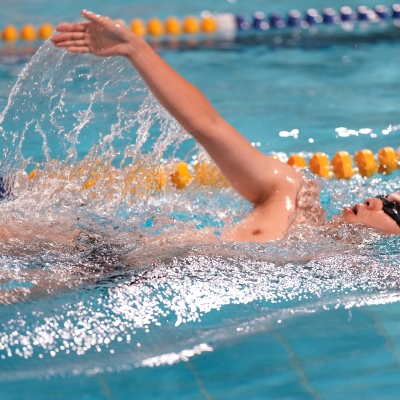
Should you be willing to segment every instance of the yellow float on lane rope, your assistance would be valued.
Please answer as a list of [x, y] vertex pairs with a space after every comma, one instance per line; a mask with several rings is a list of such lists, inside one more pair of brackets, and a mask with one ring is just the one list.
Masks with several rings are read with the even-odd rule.
[[399, 165], [399, 161], [398, 156], [395, 150], [391, 147], [385, 147], [381, 149], [380, 149], [378, 153], [379, 167], [379, 173], [385, 174], [389, 174], [398, 169]]
[[193, 181], [199, 185], [204, 186], [224, 188], [229, 186], [228, 182], [224, 176], [216, 165], [211, 165], [207, 163], [196, 163], [194, 166], [194, 172]]
[[144, 23], [141, 19], [137, 18], [131, 21], [131, 26], [130, 24], [131, 31], [135, 34], [139, 36], [144, 36], [146, 33], [146, 28]]
[[298, 154], [294, 154], [290, 156], [287, 162], [287, 164], [293, 167], [301, 168], [305, 168], [307, 166], [305, 158], [301, 156]]
[[337, 179], [350, 179], [354, 175], [354, 171], [352, 163], [350, 154], [345, 151], [339, 151], [334, 156], [331, 163], [333, 168], [333, 172]]
[[147, 24], [147, 32], [149, 35], [156, 36], [160, 36], [164, 34], [164, 30], [162, 21], [160, 19], [156, 18], [153, 18], [149, 20]]
[[182, 189], [186, 187], [191, 180], [192, 176], [186, 163], [182, 162], [180, 162], [177, 167], [176, 171], [170, 175], [170, 179], [174, 186], [178, 189]]
[[334, 175], [332, 173], [330, 170], [328, 156], [324, 153], [320, 152], [316, 152], [311, 158], [309, 162], [310, 171], [317, 175], [321, 177], [325, 177], [330, 178]]
[[182, 31], [180, 22], [178, 18], [176, 17], [170, 17], [165, 20], [165, 30], [167, 34], [173, 35], [177, 35], [181, 34]]
[[363, 149], [355, 154], [354, 159], [358, 167], [360, 175], [364, 177], [370, 177], [376, 173], [377, 171], [377, 163], [374, 157], [374, 155], [372, 151], [367, 149]]
[[201, 21], [201, 31], [204, 33], [208, 34], [215, 33], [217, 30], [217, 24], [216, 20], [212, 17], [210, 16], [206, 16], [208, 17], [203, 17]]
[[44, 23], [46, 24], [42, 24], [40, 28], [39, 27], [38, 36], [43, 40], [47, 40], [52, 34], [54, 30], [54, 29], [53, 25], [49, 23]]
[[12, 25], [7, 25], [3, 30], [2, 34], [2, 38], [7, 42], [13, 42], [17, 40], [18, 38], [18, 32], [16, 26]]
[[193, 16], [187, 16], [183, 21], [183, 31], [188, 34], [197, 34], [199, 31], [199, 24], [197, 18]]
[[21, 29], [20, 35], [22, 40], [28, 41], [32, 41], [36, 40], [37, 36], [35, 27], [31, 24], [25, 24]]

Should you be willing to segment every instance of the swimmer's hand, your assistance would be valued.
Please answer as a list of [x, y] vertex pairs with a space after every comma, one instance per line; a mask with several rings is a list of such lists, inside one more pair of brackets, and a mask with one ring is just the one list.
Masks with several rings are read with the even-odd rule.
[[112, 56], [126, 56], [132, 52], [135, 39], [140, 39], [128, 29], [121, 24], [107, 17], [98, 15], [86, 10], [82, 10], [82, 15], [91, 22], [76, 23], [72, 24], [64, 23], [55, 28], [59, 33], [52, 37], [51, 39], [55, 46], [59, 47], [63, 47], [67, 50], [74, 53], [91, 53], [96, 55], [105, 57]]

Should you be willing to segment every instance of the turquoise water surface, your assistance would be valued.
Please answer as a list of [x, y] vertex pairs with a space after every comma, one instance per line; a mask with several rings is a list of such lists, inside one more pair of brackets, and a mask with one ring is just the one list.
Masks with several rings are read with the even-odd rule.
[[[206, 399], [360, 399], [397, 399], [400, 379], [400, 331], [398, 327], [400, 270], [399, 239], [358, 227], [303, 228], [274, 243], [223, 243], [217, 239], [221, 228], [233, 224], [247, 213], [250, 207], [228, 188], [190, 186], [181, 192], [170, 186], [149, 192], [145, 172], [183, 159], [191, 165], [204, 154], [155, 100], [126, 60], [69, 55], [45, 43], [32, 59], [18, 50], [0, 52], [0, 91], [1, 175], [16, 177], [13, 196], [0, 204], [0, 226], [13, 227], [31, 239], [9, 240], [0, 253], [0, 399], [121, 399], [125, 398]], [[398, 101], [400, 45], [392, 36], [372, 41], [367, 32], [355, 40], [338, 40], [338, 32], [331, 33], [332, 40], [302, 37], [295, 46], [233, 43], [216, 48], [160, 49], [160, 56], [204, 92], [219, 112], [265, 154], [279, 153], [284, 158], [291, 153], [324, 151], [331, 157], [339, 150], [356, 151], [367, 147], [376, 153], [382, 146], [398, 147], [400, 123]], [[0, 17], [0, 24], [76, 20], [82, 6], [115, 17], [186, 15], [206, 10], [228, 12], [283, 11], [287, 9], [344, 5], [336, 0], [323, 5], [315, 1], [282, 1], [277, 5], [256, 1], [189, 3], [175, 0], [171, 3], [118, 1], [114, 5], [93, 3], [57, 5], [44, 1], [9, 3]], [[367, 181], [356, 175], [350, 181], [321, 180], [321, 201], [330, 216], [340, 213], [341, 207], [382, 192], [400, 191], [398, 175], [376, 175]], [[82, 232], [74, 242], [48, 240], [52, 233], [72, 233], [77, 227]], [[22, 171], [38, 170], [38, 177], [26, 183]], [[216, 240], [203, 239], [201, 227], [211, 229]], [[134, 165], [144, 168], [132, 178], [129, 171]], [[96, 186], [83, 189], [91, 178], [97, 177]]]

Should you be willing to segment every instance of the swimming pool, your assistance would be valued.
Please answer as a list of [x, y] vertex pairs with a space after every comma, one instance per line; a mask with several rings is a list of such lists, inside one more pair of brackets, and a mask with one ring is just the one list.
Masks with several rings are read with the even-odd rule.
[[[174, 153], [181, 136], [173, 120], [149, 97], [144, 86], [123, 60], [95, 60], [91, 57], [65, 56], [45, 45], [32, 61], [4, 113], [2, 149], [9, 149], [0, 168], [7, 172], [12, 167], [42, 170], [43, 177], [18, 190], [16, 198], [2, 205], [1, 223], [9, 224], [8, 215], [14, 215], [19, 226], [25, 221], [44, 230], [66, 230], [77, 222], [84, 232], [74, 249], [38, 240], [27, 248], [26, 243], [14, 243], [2, 251], [0, 288], [11, 304], [0, 306], [0, 395], [6, 399], [49, 398], [217, 398], [397, 398], [399, 377], [399, 330], [397, 326], [399, 287], [399, 239], [381, 237], [374, 232], [349, 232], [343, 229], [334, 239], [328, 230], [302, 231], [281, 243], [247, 244], [205, 243], [193, 233], [189, 240], [179, 236], [181, 231], [205, 227], [217, 230], [241, 217], [249, 208], [228, 189], [193, 186], [184, 191], [140, 192], [140, 184], [148, 176], [143, 172], [133, 192], [124, 192], [130, 171], [118, 175], [116, 167], [129, 165], [130, 160], [152, 168], [177, 156], [193, 163], [193, 141], [184, 141]], [[326, 44], [317, 48], [300, 44], [294, 48], [258, 45], [225, 49], [162, 50], [162, 57], [203, 91], [222, 115], [264, 152], [326, 151], [330, 156], [342, 148], [352, 153], [364, 147], [372, 149], [398, 145], [398, 42], [360, 43]], [[323, 204], [332, 215], [345, 204], [388, 190], [400, 190], [397, 174], [387, 176], [377, 175], [366, 181], [356, 176], [349, 181], [321, 180]], [[261, 2], [201, 4], [221, 11], [274, 10], [318, 6], [315, 2], [284, 2], [266, 9]], [[146, 8], [135, 2], [135, 10], [144, 17], [201, 11], [178, 0], [167, 7], [147, 2]], [[5, 60], [1, 66], [0, 92], [2, 110], [24, 62]], [[64, 19], [73, 18], [78, 10], [50, 9], [44, 1], [32, 14], [31, 21], [44, 15]], [[127, 13], [128, 5], [121, 2], [97, 11], [117, 17]], [[22, 2], [23, 14], [14, 4], [7, 9], [6, 18], [23, 19], [30, 7]], [[141, 246], [139, 234], [152, 235], [165, 233], [167, 238]], [[94, 186], [82, 191], [92, 171], [101, 175]], [[170, 145], [164, 149], [157, 138], [161, 131]], [[351, 134], [339, 136], [335, 128], [352, 130]], [[298, 135], [278, 135], [298, 128]]]

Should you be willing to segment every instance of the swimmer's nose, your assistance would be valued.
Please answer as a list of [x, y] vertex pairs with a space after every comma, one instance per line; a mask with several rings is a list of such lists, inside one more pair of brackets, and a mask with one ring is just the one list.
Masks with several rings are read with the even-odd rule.
[[373, 209], [382, 209], [383, 205], [383, 201], [375, 198], [368, 198], [364, 201], [364, 205], [366, 205], [368, 209], [372, 210]]

